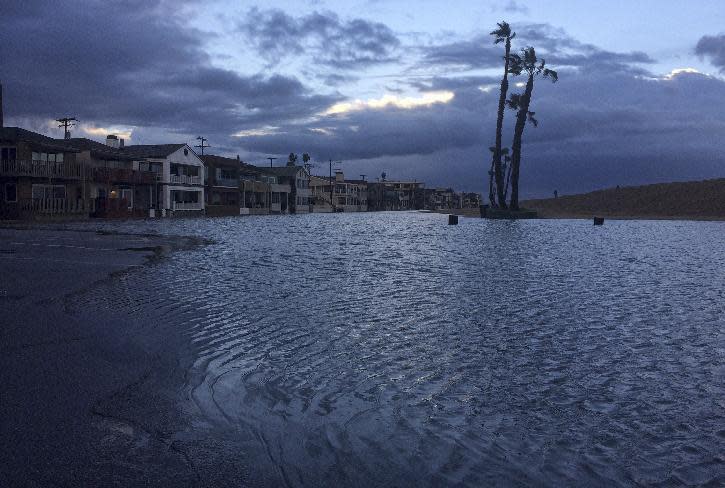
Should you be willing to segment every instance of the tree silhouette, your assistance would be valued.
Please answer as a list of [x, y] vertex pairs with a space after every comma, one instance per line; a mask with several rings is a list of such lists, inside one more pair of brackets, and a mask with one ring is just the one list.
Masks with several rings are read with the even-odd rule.
[[546, 68], [545, 60], [538, 60], [533, 46], [523, 49], [521, 55], [512, 55], [510, 69], [513, 74], [528, 73], [527, 83], [523, 94], [512, 94], [506, 103], [511, 108], [517, 111], [516, 121], [512, 146], [511, 167], [511, 193], [510, 208], [518, 211], [520, 165], [521, 159], [522, 137], [527, 120], [536, 127], [539, 121], [534, 117], [535, 112], [529, 111], [534, 85], [535, 78], [539, 76], [550, 79], [554, 83], [559, 80], [557, 72]]
[[[494, 43], [498, 44], [503, 42], [505, 46], [504, 63], [504, 74], [501, 82], [499, 102], [497, 115], [496, 134], [492, 165], [498, 197], [498, 204], [505, 209], [506, 203], [504, 192], [504, 184], [501, 160], [502, 154], [501, 150], [502, 144], [502, 132], [505, 106], [508, 89], [508, 76], [510, 72], [510, 66], [511, 58], [510, 54], [511, 48], [511, 40], [517, 35], [511, 29], [507, 22], [500, 22], [497, 29], [489, 34], [495, 37]], [[496, 206], [494, 192], [491, 191], [489, 197], [492, 206]], [[493, 184], [491, 181], [489, 185], [492, 190]]]
[[290, 153], [288, 158], [287, 165], [288, 166], [295, 166], [298, 159], [298, 156], [294, 153]]

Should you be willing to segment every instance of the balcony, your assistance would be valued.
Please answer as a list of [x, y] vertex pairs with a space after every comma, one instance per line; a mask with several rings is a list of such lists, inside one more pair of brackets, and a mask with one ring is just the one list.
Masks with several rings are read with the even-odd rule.
[[47, 178], [80, 179], [84, 176], [84, 172], [85, 166], [78, 163], [23, 160], [4, 160], [0, 162], [0, 175], [5, 176], [13, 176], [17, 177], [22, 176]]
[[121, 168], [115, 168], [97, 167], [91, 169], [91, 176], [94, 181], [108, 183], [147, 184], [152, 184], [156, 181], [157, 173], [153, 172], [144, 172]]
[[219, 178], [219, 177], [215, 179], [215, 185], [213, 186], [223, 187], [234, 188], [238, 188], [239, 186], [239, 181], [238, 179], [228, 178]]
[[71, 200], [59, 198], [49, 198], [47, 199], [26, 199], [18, 201], [18, 207], [20, 211], [24, 213], [53, 215], [72, 214], [86, 214], [89, 208], [83, 200]]
[[201, 176], [173, 175], [170, 176], [170, 183], [174, 184], [191, 185], [201, 185]]
[[199, 202], [172, 202], [172, 210], [177, 211], [198, 211], [203, 210], [203, 204]]
[[291, 192], [291, 188], [289, 184], [280, 184], [274, 183], [270, 185], [270, 191], [274, 193], [289, 193]]

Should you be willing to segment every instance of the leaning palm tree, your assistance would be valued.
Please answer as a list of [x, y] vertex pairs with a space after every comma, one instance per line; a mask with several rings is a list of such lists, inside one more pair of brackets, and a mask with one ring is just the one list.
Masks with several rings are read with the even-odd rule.
[[[504, 193], [504, 179], [501, 162], [502, 154], [502, 133], [504, 114], [508, 88], [508, 75], [510, 72], [510, 62], [511, 40], [516, 37], [516, 33], [511, 31], [510, 25], [506, 22], [497, 23], [498, 28], [489, 34], [495, 37], [495, 44], [505, 42], [504, 69], [504, 74], [501, 82], [499, 103], [497, 115], [496, 134], [492, 164], [498, 198], [498, 204], [505, 209], [506, 203]], [[490, 192], [491, 205], [496, 206], [495, 199], [492, 199], [494, 192]], [[494, 184], [490, 181], [490, 188]]]
[[534, 118], [535, 112], [529, 111], [534, 85], [534, 79], [538, 76], [550, 79], [555, 83], [558, 79], [557, 72], [546, 68], [545, 60], [538, 61], [534, 47], [528, 47], [522, 50], [522, 55], [512, 55], [511, 60], [511, 72], [517, 74], [524, 72], [528, 73], [528, 79], [523, 94], [512, 94], [510, 98], [506, 103], [511, 108], [517, 111], [516, 121], [512, 146], [511, 167], [511, 191], [510, 208], [518, 211], [519, 184], [522, 138], [525, 126], [527, 121], [531, 123], [536, 127], [539, 122]]
[[506, 149], [506, 155], [504, 156], [504, 160], [502, 164], [503, 172], [506, 176], [505, 186], [504, 191], [504, 202], [507, 197], [508, 191], [510, 186], [511, 170], [511, 162], [512, 158], [508, 154], [508, 148], [504, 148]]

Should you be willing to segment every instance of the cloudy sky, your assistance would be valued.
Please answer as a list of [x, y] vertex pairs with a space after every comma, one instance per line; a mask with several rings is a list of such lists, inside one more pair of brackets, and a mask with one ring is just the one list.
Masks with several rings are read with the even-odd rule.
[[[720, 0], [671, 1], [461, 0], [239, 1], [102, 0], [76, 1], [1, 0], [0, 79], [4, 86], [6, 125], [17, 125], [62, 138], [51, 119], [74, 115], [82, 122], [73, 135], [103, 140], [107, 133], [123, 134], [133, 143], [190, 142], [201, 134], [209, 139], [214, 153], [242, 157], [245, 161], [262, 165], [268, 155], [283, 158], [290, 152], [309, 152], [317, 166], [313, 172], [327, 172], [327, 159], [341, 160], [346, 176], [368, 175], [423, 180], [429, 185], [483, 191], [493, 138], [501, 68], [501, 49], [488, 34], [499, 20], [508, 20], [517, 33], [515, 48], [533, 45], [560, 77], [559, 83], [537, 82], [532, 105], [540, 126], [525, 129], [522, 168], [522, 194], [531, 196], [578, 192], [608, 186], [725, 176], [725, 7]], [[511, 142], [511, 123], [504, 131], [504, 142]]]

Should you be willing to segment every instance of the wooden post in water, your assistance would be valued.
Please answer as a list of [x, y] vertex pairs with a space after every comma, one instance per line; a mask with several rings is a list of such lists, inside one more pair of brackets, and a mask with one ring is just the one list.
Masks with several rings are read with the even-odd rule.
[[456, 215], [452, 215], [452, 214], [448, 216], [448, 224], [451, 225], [458, 225], [458, 216]]
[[604, 218], [600, 217], [594, 217], [594, 225], [596, 226], [603, 225], [604, 221]]

